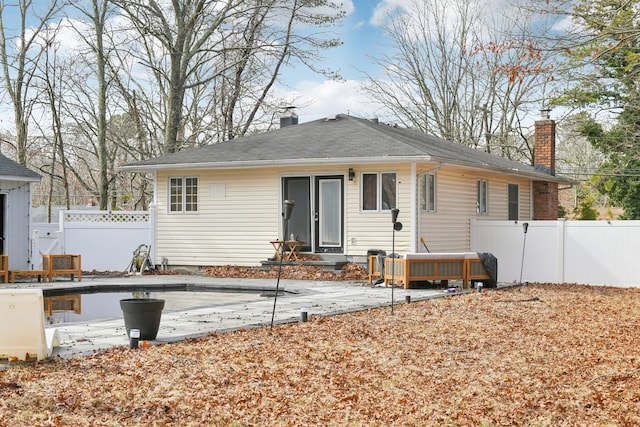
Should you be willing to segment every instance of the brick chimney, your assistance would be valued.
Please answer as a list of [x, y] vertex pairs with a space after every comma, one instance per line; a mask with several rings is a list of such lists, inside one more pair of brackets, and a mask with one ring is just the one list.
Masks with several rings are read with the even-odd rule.
[[[542, 110], [542, 115], [541, 119], [535, 122], [534, 147], [534, 168], [540, 171], [555, 175], [555, 132], [556, 126], [555, 122], [549, 118], [549, 110]], [[558, 184], [554, 182], [542, 181], [533, 181], [533, 220], [556, 220], [558, 216]]]

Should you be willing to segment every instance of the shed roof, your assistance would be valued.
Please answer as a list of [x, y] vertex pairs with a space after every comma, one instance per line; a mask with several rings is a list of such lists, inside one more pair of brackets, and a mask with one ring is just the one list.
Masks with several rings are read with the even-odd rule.
[[22, 181], [35, 182], [39, 182], [41, 178], [39, 174], [12, 160], [1, 154], [0, 155], [0, 180]]
[[212, 169], [348, 163], [353, 164], [410, 162], [431, 161], [494, 170], [517, 175], [526, 175], [534, 179], [562, 182], [568, 181], [526, 165], [413, 130], [388, 125], [365, 119], [340, 114], [335, 116], [236, 139], [125, 165], [122, 170], [139, 172], [157, 170], [192, 168]]

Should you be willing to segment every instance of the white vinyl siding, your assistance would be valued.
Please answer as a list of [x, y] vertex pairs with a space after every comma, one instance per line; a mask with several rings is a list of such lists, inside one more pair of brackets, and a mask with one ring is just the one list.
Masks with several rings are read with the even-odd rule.
[[[526, 220], [530, 218], [529, 208], [530, 204], [530, 181], [524, 178], [520, 180], [504, 177], [497, 174], [480, 178], [477, 174], [450, 168], [442, 168], [437, 175], [437, 212], [427, 214], [423, 212], [419, 219], [419, 227], [417, 233], [418, 243], [420, 236], [424, 237], [426, 243], [431, 252], [445, 252], [468, 251], [471, 243], [469, 219], [477, 216], [477, 179], [485, 179], [488, 184], [488, 205], [490, 209], [488, 214], [481, 217], [482, 219], [503, 220], [508, 219], [508, 183], [515, 183], [519, 185], [520, 200], [519, 209], [519, 220]], [[425, 251], [421, 244], [418, 251]]]
[[[392, 171], [396, 174], [396, 204], [399, 211], [398, 221], [403, 223], [404, 229], [395, 233], [395, 251], [400, 254], [421, 249], [418, 237], [423, 236], [431, 251], [467, 251], [470, 247], [470, 219], [476, 216], [477, 179], [487, 179], [490, 211], [483, 219], [508, 219], [508, 183], [519, 184], [520, 202], [520, 220], [527, 220], [530, 215], [530, 181], [496, 174], [481, 175], [473, 171], [444, 167], [437, 172], [437, 212], [422, 212], [419, 195], [410, 190], [422, 191], [420, 184], [412, 184], [419, 176], [413, 175], [409, 164], [366, 164], [366, 169], [355, 167], [355, 181], [347, 181], [350, 164], [326, 166], [246, 169], [213, 171], [209, 170], [198, 171], [199, 196], [197, 213], [188, 216], [171, 214], [168, 210], [169, 192], [169, 177], [190, 176], [194, 170], [158, 171], [157, 207], [157, 223], [156, 264], [166, 257], [171, 265], [199, 266], [216, 265], [256, 265], [274, 255], [270, 242], [281, 234], [282, 177], [344, 175], [344, 231], [345, 253], [362, 261], [369, 249], [380, 249], [391, 252], [393, 229], [390, 211], [362, 211], [361, 184], [363, 172]], [[436, 164], [419, 164], [417, 170], [433, 170]], [[412, 223], [415, 218], [419, 222], [417, 230]], [[413, 249], [412, 243], [420, 246]]]
[[[5, 214], [5, 229], [4, 254], [9, 256], [9, 265], [12, 270], [26, 270], [31, 269], [30, 239], [31, 235], [30, 213], [31, 211], [31, 198], [30, 183], [22, 181], [8, 181], [0, 180], [0, 192], [5, 194], [6, 202], [6, 206], [0, 206], [0, 209], [6, 209]], [[41, 257], [37, 253], [34, 257]], [[38, 261], [32, 261], [37, 265]]]
[[[279, 172], [261, 169], [251, 171], [247, 170], [203, 171], [198, 173], [198, 184], [200, 189], [197, 214], [185, 216], [169, 213], [167, 209], [158, 209], [156, 252], [156, 263], [166, 256], [170, 265], [200, 266], [213, 265], [257, 265], [261, 261], [273, 256], [273, 249], [270, 242], [278, 237], [279, 218]], [[167, 187], [170, 177], [181, 175], [181, 171], [171, 171], [169, 175], [160, 171], [157, 182], [163, 187], [158, 189], [158, 206], [167, 206], [169, 191]]]
[[[391, 214], [390, 210], [372, 211], [362, 210], [361, 189], [362, 172], [356, 168], [356, 179], [352, 182], [346, 181], [345, 186], [346, 199], [345, 222], [345, 253], [358, 256], [364, 257], [369, 249], [380, 249], [391, 252], [393, 225], [391, 221]], [[411, 232], [412, 204], [416, 197], [411, 191], [411, 173], [409, 164], [372, 164], [366, 166], [366, 172], [394, 170], [396, 186], [396, 206], [399, 210], [398, 220], [406, 227], [395, 235], [395, 249], [397, 253], [403, 253], [411, 250], [412, 230]]]

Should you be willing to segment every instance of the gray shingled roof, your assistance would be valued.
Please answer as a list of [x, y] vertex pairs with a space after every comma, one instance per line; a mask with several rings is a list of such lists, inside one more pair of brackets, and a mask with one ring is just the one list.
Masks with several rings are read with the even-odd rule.
[[28, 181], [33, 182], [40, 182], [41, 176], [35, 172], [27, 168], [1, 154], [0, 155], [0, 180]]
[[406, 161], [435, 161], [494, 170], [546, 180], [565, 182], [562, 178], [555, 177], [529, 166], [412, 130], [377, 123], [373, 121], [340, 114], [330, 119], [322, 119], [228, 141], [129, 164], [121, 169], [129, 171], [147, 171], [163, 169], [194, 168], [220, 168], [328, 164], [343, 163], [358, 164]]

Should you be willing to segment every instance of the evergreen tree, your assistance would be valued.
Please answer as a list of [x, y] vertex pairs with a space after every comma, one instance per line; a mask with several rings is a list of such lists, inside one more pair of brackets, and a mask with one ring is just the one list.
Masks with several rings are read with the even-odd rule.
[[598, 149], [607, 155], [607, 160], [599, 167], [598, 190], [610, 196], [612, 202], [625, 208], [624, 219], [640, 219], [640, 89], [638, 85], [638, 74], [640, 70], [640, 27], [638, 17], [640, 10], [640, 2], [624, 0], [582, 0], [573, 10], [572, 17], [576, 25], [575, 40], [580, 40], [579, 48], [567, 49], [572, 64], [581, 66], [585, 74], [572, 73], [576, 84], [555, 101], [560, 104], [573, 106], [591, 111], [606, 112], [605, 116], [612, 120], [606, 128], [597, 120], [595, 114], [587, 115], [580, 128], [580, 132]]

